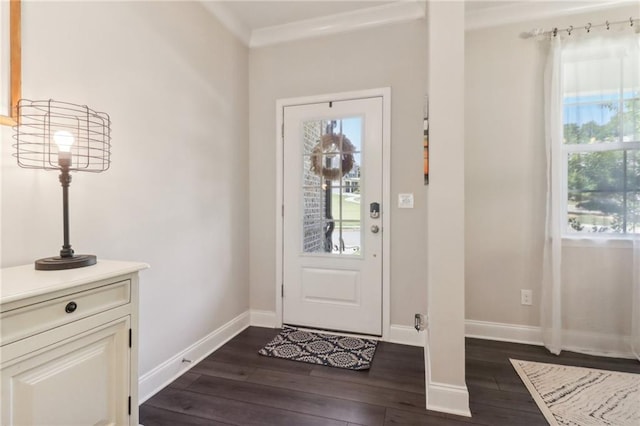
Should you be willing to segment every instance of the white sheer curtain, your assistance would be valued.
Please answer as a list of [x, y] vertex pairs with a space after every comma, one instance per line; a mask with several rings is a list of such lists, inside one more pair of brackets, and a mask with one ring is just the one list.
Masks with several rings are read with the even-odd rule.
[[[591, 90], [610, 89], [617, 84], [622, 90], [637, 94], [640, 89], [640, 35], [635, 32], [635, 28], [620, 28], [615, 31], [602, 31], [597, 34], [559, 34], [551, 39], [545, 74], [545, 125], [547, 168], [547, 197], [545, 242], [544, 246], [541, 303], [541, 325], [544, 343], [550, 352], [558, 355], [563, 348], [562, 295], [562, 235], [568, 228], [566, 213], [567, 197], [563, 161], [567, 161], [567, 153], [563, 151], [564, 126], [563, 113], [563, 101], [567, 93], [587, 93]], [[633, 265], [629, 273], [633, 278], [633, 286], [629, 295], [632, 302], [632, 314], [630, 318], [631, 350], [640, 360], [640, 233], [640, 225], [635, 226], [635, 234], [631, 231], [633, 246]], [[635, 130], [633, 139], [637, 140], [639, 131]], [[636, 224], [640, 222], [639, 215], [633, 218]], [[636, 200], [640, 194], [635, 193]], [[620, 133], [626, 135], [625, 130]]]
[[632, 310], [631, 342], [631, 348], [633, 353], [640, 362], [640, 236], [636, 235], [633, 242], [633, 287]]
[[547, 195], [545, 240], [543, 262], [543, 277], [541, 299], [541, 325], [544, 345], [554, 354], [560, 354], [562, 343], [562, 290], [561, 275], [562, 255], [561, 251], [562, 223], [562, 191], [558, 190], [562, 179], [562, 162], [561, 145], [563, 136], [562, 111], [563, 96], [562, 79], [562, 41], [560, 37], [552, 37], [545, 73], [545, 126], [547, 169]]

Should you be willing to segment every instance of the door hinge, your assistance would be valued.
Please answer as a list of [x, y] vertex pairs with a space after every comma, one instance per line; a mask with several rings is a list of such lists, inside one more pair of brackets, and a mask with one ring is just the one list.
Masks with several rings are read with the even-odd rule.
[[130, 327], [129, 332], [129, 346], [131, 349], [132, 345], [132, 330]]
[[284, 217], [284, 205], [280, 206], [282, 207], [281, 210], [281, 216]]
[[282, 138], [284, 141], [284, 130], [285, 128], [284, 124], [284, 120], [281, 126], [281, 132]]
[[131, 415], [131, 396], [129, 396], [128, 399], [128, 414]]
[[284, 295], [284, 286], [282, 283], [281, 288], [281, 296], [283, 299]]

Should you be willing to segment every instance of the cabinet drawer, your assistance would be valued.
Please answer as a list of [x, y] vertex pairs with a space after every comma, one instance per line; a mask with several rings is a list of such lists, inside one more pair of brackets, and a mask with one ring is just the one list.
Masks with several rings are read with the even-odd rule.
[[4, 312], [0, 316], [0, 321], [2, 332], [2, 346], [44, 331], [126, 304], [130, 302], [130, 280], [125, 280], [119, 282], [71, 294]]

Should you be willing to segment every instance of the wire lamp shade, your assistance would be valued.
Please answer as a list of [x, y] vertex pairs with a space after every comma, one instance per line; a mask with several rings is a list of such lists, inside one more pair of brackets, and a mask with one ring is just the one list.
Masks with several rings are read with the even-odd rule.
[[110, 128], [111, 124], [108, 114], [94, 111], [85, 106], [51, 100], [35, 101], [20, 99], [17, 107], [19, 124], [14, 127], [15, 153], [19, 167], [52, 170], [60, 170], [59, 160], [59, 145], [55, 143], [54, 136], [61, 132], [70, 132], [75, 140], [70, 149], [71, 159], [70, 171], [102, 172], [108, 169], [110, 165], [110, 151], [111, 143]]
[[35, 268], [39, 270], [54, 270], [78, 268], [95, 264], [97, 260], [95, 255], [75, 255], [69, 241], [68, 189], [71, 181], [70, 171], [101, 172], [107, 170], [110, 166], [111, 130], [111, 122], [108, 114], [94, 111], [86, 106], [52, 100], [33, 101], [22, 99], [17, 104], [18, 123], [14, 128], [14, 154], [20, 167], [34, 169], [54, 170], [60, 172], [59, 178], [63, 191], [63, 225], [64, 243], [59, 256], [40, 259], [35, 262]]

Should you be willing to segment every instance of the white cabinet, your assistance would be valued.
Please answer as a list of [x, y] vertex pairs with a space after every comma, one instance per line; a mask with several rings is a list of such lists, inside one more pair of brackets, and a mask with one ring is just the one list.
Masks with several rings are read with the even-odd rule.
[[138, 425], [137, 369], [138, 271], [148, 266], [139, 263], [108, 261], [99, 261], [95, 266], [65, 271], [35, 271], [32, 265], [2, 269], [0, 288], [0, 323], [1, 331], [0, 348], [1, 412], [2, 426], [53, 425], [69, 426], [76, 425]]

